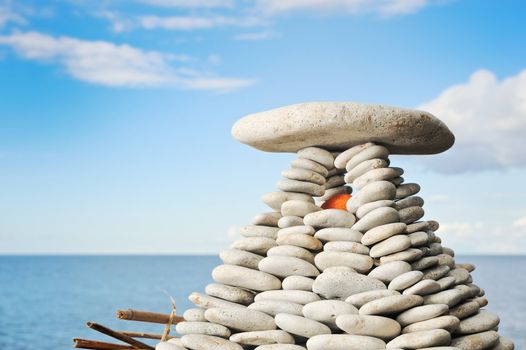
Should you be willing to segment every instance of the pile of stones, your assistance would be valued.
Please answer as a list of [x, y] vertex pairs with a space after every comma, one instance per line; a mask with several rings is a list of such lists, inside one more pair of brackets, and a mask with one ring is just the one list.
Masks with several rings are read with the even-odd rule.
[[[394, 152], [420, 154], [441, 152], [452, 145], [454, 138], [445, 125], [429, 113], [381, 106], [360, 105], [348, 103], [316, 103], [291, 106], [244, 118], [234, 128], [234, 137], [262, 150], [296, 152], [297, 156], [277, 184], [279, 191], [264, 194], [262, 200], [272, 211], [256, 215], [240, 232], [243, 237], [232, 244], [231, 248], [220, 253], [223, 264], [211, 271], [215, 283], [206, 286], [204, 293], [193, 292], [188, 298], [196, 307], [186, 311], [176, 329], [181, 337], [157, 344], [157, 350], [229, 350], [254, 349], [259, 350], [444, 349], [514, 349], [513, 343], [497, 333], [499, 317], [483, 308], [488, 304], [483, 289], [473, 283], [471, 274], [475, 265], [456, 263], [453, 250], [443, 246], [437, 234], [438, 222], [424, 219], [424, 200], [419, 196], [420, 186], [416, 183], [405, 183], [403, 168], [390, 166], [389, 156]], [[351, 194], [345, 208], [322, 209], [323, 202], [334, 197]]]

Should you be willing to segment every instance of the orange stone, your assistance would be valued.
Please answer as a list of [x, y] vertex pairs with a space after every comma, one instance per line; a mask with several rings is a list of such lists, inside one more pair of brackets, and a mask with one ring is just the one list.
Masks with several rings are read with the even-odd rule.
[[330, 198], [322, 204], [321, 208], [326, 209], [334, 209], [347, 210], [346, 205], [347, 201], [352, 197], [350, 194], [337, 194]]

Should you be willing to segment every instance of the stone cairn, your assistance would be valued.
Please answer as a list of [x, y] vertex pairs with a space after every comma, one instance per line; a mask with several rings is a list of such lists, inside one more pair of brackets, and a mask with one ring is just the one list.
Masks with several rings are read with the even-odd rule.
[[[263, 150], [280, 151], [297, 151], [297, 155], [277, 185], [279, 191], [263, 194], [262, 201], [273, 211], [255, 215], [251, 224], [241, 229], [242, 238], [234, 242], [231, 248], [220, 253], [222, 263], [211, 272], [215, 283], [207, 285], [204, 293], [193, 292], [188, 298], [196, 307], [186, 311], [176, 329], [182, 337], [157, 344], [157, 350], [230, 350], [253, 349], [260, 350], [445, 349], [514, 349], [513, 343], [497, 333], [499, 317], [483, 308], [488, 304], [483, 289], [473, 283], [471, 274], [475, 265], [456, 263], [453, 250], [443, 246], [436, 232], [440, 224], [433, 220], [424, 220], [424, 200], [418, 196], [421, 187], [416, 183], [405, 183], [403, 169], [391, 166], [389, 158], [391, 153], [414, 154], [442, 152], [453, 144], [454, 138], [445, 125], [429, 113], [388, 107], [342, 103], [311, 103], [287, 107], [244, 118], [234, 128], [234, 137]], [[346, 209], [323, 209], [319, 204], [339, 195], [349, 194], [355, 192], [346, 203]]]

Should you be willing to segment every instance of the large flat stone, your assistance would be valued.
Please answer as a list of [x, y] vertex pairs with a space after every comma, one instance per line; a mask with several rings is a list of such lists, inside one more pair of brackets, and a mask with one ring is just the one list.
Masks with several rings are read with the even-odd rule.
[[279, 108], [246, 116], [237, 122], [232, 129], [232, 135], [239, 141], [261, 150], [272, 152], [294, 152], [307, 147], [316, 146], [336, 151], [348, 149], [352, 146], [370, 141], [383, 145], [393, 154], [431, 154], [443, 152], [452, 146], [455, 138], [452, 133], [442, 121], [427, 112], [380, 105], [373, 105], [348, 102], [308, 102]]

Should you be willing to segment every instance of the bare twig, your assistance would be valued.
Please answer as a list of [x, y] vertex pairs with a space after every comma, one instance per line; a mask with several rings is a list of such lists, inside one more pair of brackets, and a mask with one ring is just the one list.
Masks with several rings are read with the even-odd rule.
[[[130, 309], [126, 310], [118, 310], [116, 315], [119, 319], [135, 321], [165, 324], [170, 322], [170, 318], [171, 314], [165, 314], [161, 313], [149, 312]], [[174, 316], [171, 322], [172, 324], [176, 324], [184, 320], [181, 316]]]
[[128, 336], [117, 332], [110, 329], [97, 323], [87, 322], [87, 326], [90, 328], [114, 338], [122, 341], [133, 346], [134, 348], [139, 349], [145, 349], [154, 350], [154, 348], [146, 344]]
[[74, 348], [90, 349], [99, 350], [131, 350], [131, 349], [135, 350], [134, 346], [126, 345], [116, 344], [104, 342], [99, 341], [74, 338]]

